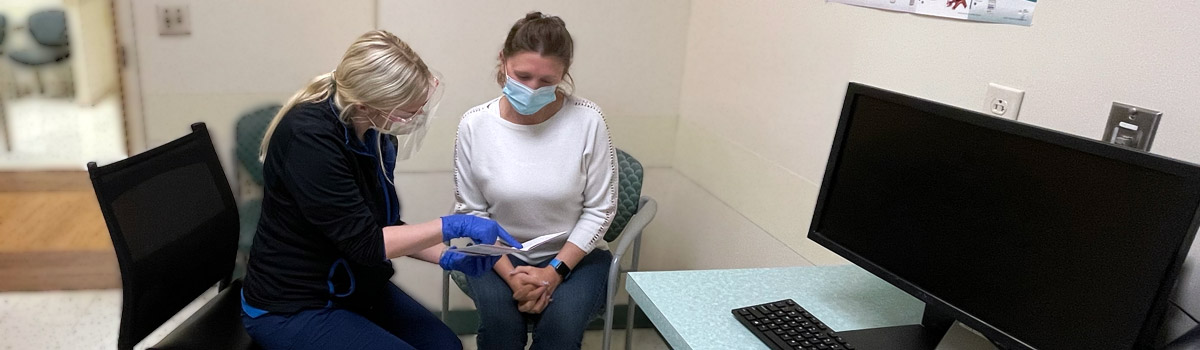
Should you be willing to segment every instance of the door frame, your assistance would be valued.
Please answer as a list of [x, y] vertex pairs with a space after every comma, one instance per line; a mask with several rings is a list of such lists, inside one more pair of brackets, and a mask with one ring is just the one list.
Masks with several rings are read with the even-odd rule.
[[147, 146], [147, 137], [141, 87], [142, 85], [136, 39], [137, 24], [134, 19], [133, 6], [133, 0], [112, 0], [114, 24], [116, 32], [118, 62], [120, 79], [119, 89], [123, 100], [122, 105], [127, 154], [131, 156], [146, 150]]

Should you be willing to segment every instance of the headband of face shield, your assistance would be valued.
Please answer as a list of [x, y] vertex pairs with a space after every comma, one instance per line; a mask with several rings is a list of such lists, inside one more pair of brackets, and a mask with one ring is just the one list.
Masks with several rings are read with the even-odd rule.
[[[407, 160], [420, 149], [423, 139], [427, 132], [429, 120], [435, 113], [439, 105], [444, 89], [440, 73], [431, 72], [433, 76], [426, 102], [415, 112], [402, 110], [402, 106], [397, 106], [385, 114], [382, 121], [374, 120], [379, 118], [370, 118], [371, 128], [382, 134], [393, 135], [396, 139], [396, 160]], [[376, 146], [377, 154], [381, 154], [382, 137], [379, 137]]]

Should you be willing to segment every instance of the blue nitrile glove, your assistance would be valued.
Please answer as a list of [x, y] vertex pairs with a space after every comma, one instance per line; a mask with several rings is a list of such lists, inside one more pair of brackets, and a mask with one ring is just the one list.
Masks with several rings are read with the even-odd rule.
[[443, 241], [448, 241], [454, 238], [463, 237], [469, 237], [477, 244], [494, 244], [499, 238], [510, 246], [518, 249], [523, 246], [517, 241], [495, 221], [470, 215], [460, 214], [456, 214], [442, 217], [442, 227]]
[[456, 246], [452, 246], [443, 253], [439, 261], [439, 265], [446, 270], [458, 270], [472, 277], [477, 277], [490, 270], [500, 258], [500, 256], [484, 256], [470, 255], [458, 252]]

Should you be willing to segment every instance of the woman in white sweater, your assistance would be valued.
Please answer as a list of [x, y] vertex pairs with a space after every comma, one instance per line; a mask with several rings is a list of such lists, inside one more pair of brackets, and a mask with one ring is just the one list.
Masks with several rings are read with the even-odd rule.
[[525, 241], [545, 234], [567, 232], [525, 253], [511, 255], [495, 264], [493, 272], [469, 280], [481, 321], [477, 339], [480, 349], [523, 349], [526, 342], [526, 321], [535, 321], [533, 349], [578, 349], [587, 323], [603, 308], [607, 271], [612, 261], [603, 238], [617, 210], [617, 162], [602, 113], [595, 103], [568, 93], [572, 83], [569, 73], [573, 52], [573, 42], [561, 19], [532, 11], [512, 26], [500, 54], [497, 78], [504, 95], [469, 110], [459, 124], [455, 155], [456, 212], [491, 218], [508, 230], [517, 240]]

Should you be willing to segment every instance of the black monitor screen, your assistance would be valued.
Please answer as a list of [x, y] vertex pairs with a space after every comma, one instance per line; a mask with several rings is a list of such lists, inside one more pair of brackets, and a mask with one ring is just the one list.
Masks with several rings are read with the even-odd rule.
[[1193, 233], [1200, 195], [1196, 166], [1043, 129], [875, 89], [852, 85], [829, 163], [811, 233], [814, 239], [929, 303], [941, 305], [986, 334], [1000, 334], [1019, 347], [1047, 349], [1128, 349], [1145, 341], [1144, 326], [1162, 318], [1154, 310], [1162, 305]]

